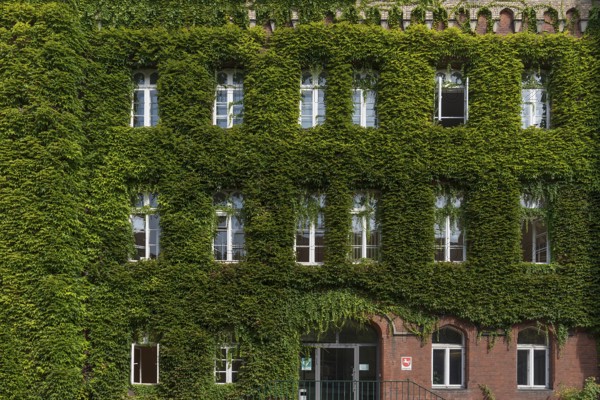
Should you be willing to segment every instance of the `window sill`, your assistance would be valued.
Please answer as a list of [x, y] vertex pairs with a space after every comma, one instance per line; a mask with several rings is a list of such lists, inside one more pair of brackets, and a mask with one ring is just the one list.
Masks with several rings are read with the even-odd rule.
[[297, 262], [299, 261], [295, 262], [300, 265], [307, 266], [321, 266], [325, 263], [321, 262]]
[[518, 386], [517, 389], [521, 391], [552, 391], [551, 389], [545, 386]]
[[461, 386], [457, 386], [451, 385], [453, 386], [437, 385], [432, 385], [432, 389], [435, 390], [449, 390], [453, 391], [458, 390], [466, 390], [466, 388], [464, 386], [460, 385]]

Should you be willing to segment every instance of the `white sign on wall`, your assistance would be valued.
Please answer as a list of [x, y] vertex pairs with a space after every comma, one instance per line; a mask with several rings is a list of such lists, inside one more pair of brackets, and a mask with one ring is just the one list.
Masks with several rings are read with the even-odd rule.
[[408, 356], [405, 356], [401, 357], [401, 370], [412, 370], [412, 357]]

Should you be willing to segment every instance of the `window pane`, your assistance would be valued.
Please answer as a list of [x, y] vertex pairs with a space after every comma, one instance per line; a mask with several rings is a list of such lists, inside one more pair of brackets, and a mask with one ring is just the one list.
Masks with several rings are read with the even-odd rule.
[[299, 262], [306, 262], [304, 263], [310, 262], [309, 253], [309, 248], [307, 247], [298, 247], [297, 245], [296, 250], [296, 261]]
[[376, 102], [376, 92], [372, 90], [368, 90], [366, 100], [366, 127], [377, 127]]
[[528, 385], [527, 370], [528, 372], [528, 360], [529, 350], [517, 350], [517, 385]]
[[354, 89], [356, 90], [353, 90], [353, 124], [360, 125], [361, 121], [361, 108], [362, 90], [358, 89]]
[[449, 365], [450, 371], [450, 378], [449, 385], [462, 385], [462, 349], [449, 349], [450, 355]]
[[546, 386], [546, 350], [534, 350], [534, 385], [539, 386]]
[[133, 127], [140, 127], [144, 126], [144, 121], [145, 99], [145, 90], [135, 90], [134, 93], [133, 116]]
[[460, 220], [457, 219], [451, 222], [450, 237], [450, 261], [459, 262], [464, 260], [464, 242], [462, 229], [462, 225]]
[[518, 344], [522, 344], [541, 345], [546, 346], [546, 336], [544, 332], [541, 332], [536, 329], [524, 329], [519, 332], [517, 342]]
[[445, 367], [445, 349], [433, 349], [433, 359], [432, 380], [433, 385], [444, 385]]
[[325, 119], [325, 91], [321, 89], [317, 89], [318, 112], [316, 122], [317, 125], [324, 123]]
[[134, 82], [138, 85], [144, 85], [145, 81], [145, 75], [142, 73], [136, 73], [133, 78]]
[[227, 383], [226, 380], [226, 372], [217, 372], [215, 378], [216, 383]]
[[312, 94], [312, 90], [303, 90], [301, 94], [302, 98], [301, 99], [301, 124], [303, 128], [309, 128], [313, 126], [313, 109]]
[[523, 257], [523, 261], [528, 262], [534, 262], [533, 251], [534, 242], [533, 239], [533, 227], [530, 221], [523, 221], [521, 227], [521, 236], [522, 234], [521, 242], [521, 246]]
[[150, 90], [150, 117], [151, 121], [150, 122], [150, 126], [156, 126], [158, 122], [158, 99], [157, 90]]
[[463, 341], [462, 334], [454, 329], [448, 328], [442, 328], [432, 334], [432, 343], [439, 344], [453, 344], [462, 345]]
[[548, 247], [548, 234], [546, 225], [543, 220], [538, 218], [532, 222], [535, 226], [535, 242], [536, 240], [535, 249], [535, 257], [534, 262], [541, 263], [545, 263], [549, 262], [547, 255]]

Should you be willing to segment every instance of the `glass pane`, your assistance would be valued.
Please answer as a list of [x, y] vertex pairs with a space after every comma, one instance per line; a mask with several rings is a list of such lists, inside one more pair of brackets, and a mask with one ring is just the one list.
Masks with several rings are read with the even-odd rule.
[[158, 77], [158, 73], [156, 72], [155, 72], [150, 75], [150, 84], [155, 85], [157, 84]]
[[535, 227], [535, 257], [534, 262], [541, 263], [545, 263], [549, 262], [547, 255], [548, 253], [548, 234], [546, 225], [543, 220], [539, 218], [533, 221]]
[[367, 91], [366, 106], [366, 127], [376, 127], [378, 123], [377, 121], [376, 108], [376, 92], [372, 90]]
[[135, 73], [133, 79], [134, 83], [135, 83], [138, 85], [144, 85], [145, 83], [145, 75], [142, 73]]
[[139, 127], [144, 126], [145, 94], [145, 90], [135, 90], [134, 93], [133, 116], [134, 117], [133, 124], [134, 127]]
[[450, 356], [449, 363], [450, 375], [449, 385], [462, 385], [462, 349], [449, 349]]
[[223, 72], [218, 72], [217, 75], [217, 84], [221, 85], [225, 85], [228, 83], [227, 80], [227, 73]]
[[233, 84], [238, 85], [242, 85], [244, 76], [242, 72], [235, 72], [233, 75]]
[[309, 248], [307, 247], [296, 247], [296, 261], [298, 262], [302, 262], [306, 263], [310, 262], [309, 253]]
[[227, 232], [225, 228], [225, 230], [219, 229], [215, 237], [214, 242], [214, 256], [215, 260], [227, 260]]
[[158, 122], [158, 99], [157, 90], [150, 90], [150, 122], [150, 126], [156, 126]]
[[544, 347], [546, 344], [546, 336], [544, 332], [540, 332], [536, 329], [524, 329], [519, 332], [518, 337], [517, 343], [520, 344], [543, 345]]
[[546, 350], [534, 350], [534, 357], [533, 364], [534, 372], [533, 370], [534, 385], [539, 386], [546, 386]]
[[311, 85], [312, 87], [313, 82], [312, 73], [308, 71], [303, 71], [302, 76], [302, 85]]
[[528, 366], [529, 350], [517, 350], [517, 385], [528, 385], [528, 377], [527, 379], [528, 371]]
[[362, 90], [358, 89], [354, 89], [356, 90], [353, 90], [353, 106], [354, 104], [353, 113], [353, 124], [360, 125], [361, 121], [361, 106], [362, 94]]
[[302, 230], [297, 233], [296, 238], [296, 246], [299, 247], [308, 246], [309, 244], [309, 240], [310, 232], [307, 230]]
[[316, 124], [319, 125], [325, 122], [325, 94], [324, 90], [318, 89], [317, 92], [318, 109], [317, 111], [318, 113], [316, 119]]
[[462, 224], [459, 219], [452, 221], [450, 232], [450, 261], [457, 262], [464, 261], [464, 241], [462, 229]]
[[149, 206], [153, 208], [157, 208], [158, 206], [158, 194], [152, 193], [151, 192], [148, 196], [149, 202]]
[[312, 90], [303, 90], [301, 94], [301, 124], [303, 128], [309, 128], [313, 126], [313, 109], [312, 94]]
[[433, 357], [432, 380], [433, 385], [444, 385], [445, 365], [445, 349], [433, 349]]
[[227, 383], [226, 380], [226, 372], [217, 372], [215, 376], [215, 379], [216, 383]]
[[533, 254], [534, 254], [533, 248], [534, 244], [533, 235], [533, 227], [530, 221], [523, 221], [521, 225], [521, 236], [522, 234], [521, 242], [521, 246], [523, 258], [523, 261], [528, 262], [533, 262], [534, 258]]
[[453, 344], [462, 345], [463, 341], [462, 334], [459, 332], [451, 328], [443, 328], [432, 334], [432, 343], [440, 344]]

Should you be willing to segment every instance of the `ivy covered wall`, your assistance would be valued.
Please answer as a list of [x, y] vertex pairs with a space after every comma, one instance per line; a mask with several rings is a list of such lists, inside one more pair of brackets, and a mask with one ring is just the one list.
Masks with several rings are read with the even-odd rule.
[[[405, 32], [368, 25], [307, 23], [293, 29], [282, 27], [269, 36], [261, 29], [243, 29], [233, 24], [167, 30], [162, 28], [95, 28], [83, 5], [3, 3], [0, 10], [0, 323], [0, 397], [24, 399], [124, 398], [130, 389], [142, 398], [221, 399], [252, 391], [267, 381], [297, 378], [301, 334], [352, 318], [362, 320], [375, 313], [395, 313], [427, 332], [440, 315], [452, 315], [474, 323], [484, 331], [531, 320], [563, 328], [598, 328], [599, 211], [598, 178], [598, 42], [594, 35], [579, 40], [566, 35], [471, 36], [454, 29], [437, 32], [416, 24]], [[435, 196], [440, 185], [463, 192], [468, 249], [466, 263], [433, 263]], [[211, 253], [216, 221], [211, 198], [216, 191], [236, 189], [244, 194], [247, 261], [233, 264], [216, 263]], [[354, 191], [367, 189], [381, 193], [382, 261], [353, 264], [348, 260], [350, 211]], [[292, 253], [296, 223], [295, 201], [306, 191], [326, 193], [326, 263], [321, 266], [298, 266]], [[526, 187], [548, 197], [553, 262], [547, 266], [520, 262], [520, 195]], [[459, 63], [470, 80], [468, 125], [448, 129], [431, 123], [435, 70]], [[133, 197], [139, 192], [159, 192], [162, 252], [158, 261], [127, 262], [134, 248], [129, 218]], [[520, 128], [521, 74], [526, 67], [549, 69], [553, 129]], [[244, 69], [244, 124], [227, 130], [213, 126], [214, 70], [227, 67]], [[328, 71], [325, 125], [303, 131], [298, 124], [300, 70], [319, 65]], [[129, 128], [133, 70], [157, 68], [161, 123], [155, 128]], [[362, 68], [379, 70], [378, 97], [379, 129], [352, 126], [352, 71]], [[160, 386], [129, 388], [130, 344], [146, 335], [161, 345]], [[215, 385], [213, 373], [215, 349], [232, 339], [240, 343], [245, 362], [237, 385]]]

